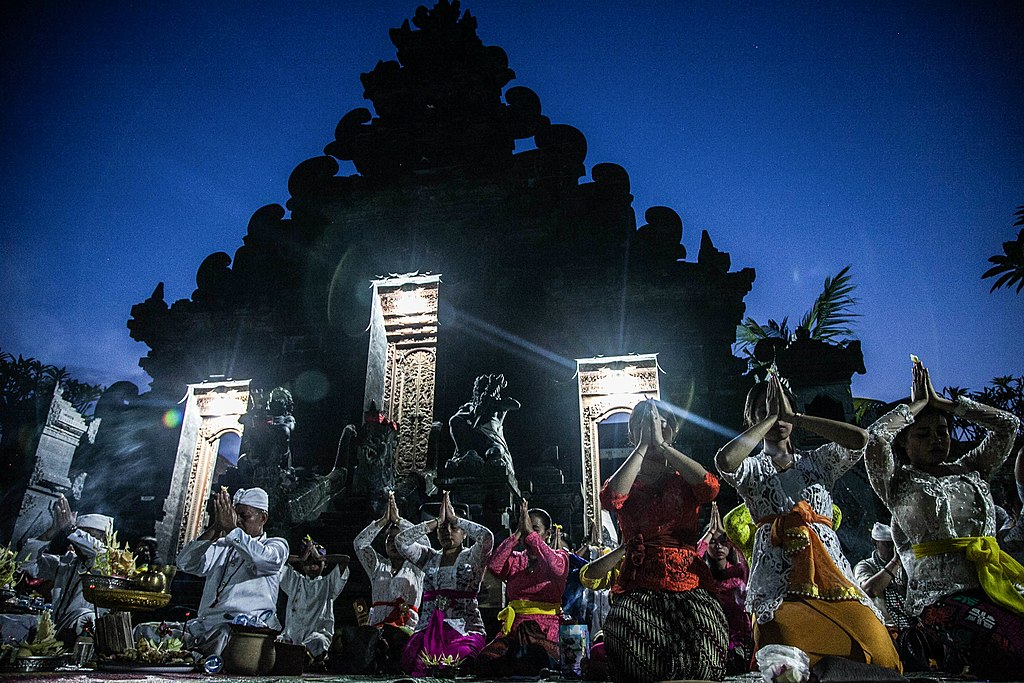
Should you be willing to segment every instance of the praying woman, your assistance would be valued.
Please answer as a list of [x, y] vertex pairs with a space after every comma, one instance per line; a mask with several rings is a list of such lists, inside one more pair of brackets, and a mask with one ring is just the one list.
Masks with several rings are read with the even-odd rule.
[[[828, 655], [897, 670], [903, 669], [891, 639], [869, 597], [859, 588], [834, 530], [831, 490], [837, 480], [861, 459], [868, 433], [853, 425], [794, 412], [779, 375], [771, 372], [765, 382], [757, 383], [748, 393], [743, 417], [748, 429], [724, 446], [715, 457], [722, 477], [738, 490], [757, 525], [746, 604], [754, 619], [754, 644], [758, 650], [769, 644], [797, 647], [808, 654], [812, 666]], [[794, 450], [790, 438], [795, 425], [828, 440], [813, 451]]]

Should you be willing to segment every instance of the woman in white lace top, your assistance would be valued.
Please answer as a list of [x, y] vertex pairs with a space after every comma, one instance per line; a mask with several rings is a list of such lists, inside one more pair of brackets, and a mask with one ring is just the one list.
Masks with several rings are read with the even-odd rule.
[[[440, 517], [399, 532], [395, 542], [400, 553], [424, 571], [424, 587], [418, 625], [404, 652], [402, 659], [403, 669], [414, 676], [424, 676], [427, 669], [422, 655], [433, 657], [454, 656], [464, 661], [476, 656], [485, 645], [485, 628], [479, 609], [477, 597], [494, 541], [493, 534], [486, 527], [457, 517], [447, 492], [443, 496]], [[421, 537], [436, 530], [441, 551], [419, 542]], [[467, 549], [462, 546], [466, 535], [475, 542]]]
[[[908, 576], [907, 613], [919, 616], [925, 628], [951, 636], [971, 674], [1000, 680], [1018, 677], [1024, 668], [1024, 602], [1019, 585], [1024, 582], [1024, 569], [1000, 550], [996, 540], [995, 510], [988, 481], [1011, 452], [1020, 421], [1012, 414], [960, 397], [953, 402], [936, 395], [927, 370], [915, 359], [910, 404], [897, 407], [871, 425], [866, 464], [871, 486], [893, 514], [892, 534]], [[951, 443], [950, 428], [955, 415], [984, 428], [984, 439], [956, 460], [949, 460]]]
[[[388, 646], [385, 667], [387, 671], [398, 670], [404, 650], [418, 622], [418, 614], [423, 586], [423, 572], [419, 567], [404, 558], [398, 550], [395, 540], [399, 532], [414, 527], [411, 523], [400, 516], [393, 492], [388, 494], [388, 508], [382, 518], [372, 522], [358, 534], [354, 541], [356, 555], [370, 579], [372, 604], [369, 613], [369, 625], [378, 628]], [[380, 554], [373, 546], [373, 542], [383, 531], [385, 535], [385, 555]]]
[[[356, 555], [371, 581], [372, 603], [369, 614], [369, 626], [390, 626], [408, 630], [410, 634], [418, 622], [418, 613], [423, 585], [423, 571], [399, 552], [395, 539], [400, 532], [412, 528], [412, 524], [400, 516], [394, 494], [390, 492], [387, 511], [381, 519], [372, 522], [357, 535], [354, 541]], [[386, 529], [385, 547], [386, 557], [377, 552], [372, 545], [377, 536]]]
[[[861, 459], [867, 439], [865, 431], [853, 425], [794, 412], [779, 377], [773, 374], [748, 392], [744, 416], [748, 429], [720, 450], [715, 459], [723, 478], [738, 490], [758, 526], [755, 536], [746, 606], [755, 616], [754, 633], [756, 649], [772, 643], [798, 647], [809, 654], [812, 665], [825, 656], [838, 656], [900, 670], [899, 657], [869, 598], [858, 587], [833, 528], [833, 502], [830, 491], [837, 479]], [[789, 439], [795, 425], [830, 440], [813, 451], [796, 451]]]

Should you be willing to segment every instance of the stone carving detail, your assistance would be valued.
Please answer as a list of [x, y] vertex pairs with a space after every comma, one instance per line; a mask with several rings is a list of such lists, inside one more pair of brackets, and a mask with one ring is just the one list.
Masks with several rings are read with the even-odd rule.
[[285, 536], [292, 525], [315, 520], [334, 496], [339, 493], [347, 477], [347, 471], [335, 467], [326, 477], [293, 467], [290, 443], [297, 422], [292, 415], [294, 404], [291, 392], [281, 387], [276, 387], [266, 397], [255, 391], [253, 406], [243, 419], [246, 428], [240, 448], [239, 471], [244, 486], [258, 486], [266, 490], [269, 498], [270, 516], [267, 533]]
[[358, 428], [350, 425], [346, 433], [354, 436], [354, 442], [347, 444], [350, 451], [354, 451], [355, 463], [353, 469], [351, 490], [354, 494], [368, 497], [375, 514], [381, 516], [386, 510], [385, 490], [394, 490], [396, 483], [396, 447], [398, 440], [398, 425], [389, 419], [372, 402], [364, 414], [363, 423]]
[[397, 400], [393, 402], [392, 414], [396, 416], [398, 424], [398, 444], [396, 462], [398, 474], [423, 471], [427, 465], [428, 443], [432, 421], [435, 383], [436, 354], [433, 349], [418, 348], [405, 351], [396, 349], [396, 372], [394, 378], [394, 390]]
[[169, 487], [164, 503], [163, 518], [156, 523], [155, 532], [160, 555], [173, 558], [183, 545], [200, 534], [207, 521], [206, 505], [213, 481], [220, 438], [229, 433], [244, 435], [244, 427], [240, 419], [247, 409], [250, 393], [248, 387], [249, 382], [245, 380], [189, 385], [176, 456]]

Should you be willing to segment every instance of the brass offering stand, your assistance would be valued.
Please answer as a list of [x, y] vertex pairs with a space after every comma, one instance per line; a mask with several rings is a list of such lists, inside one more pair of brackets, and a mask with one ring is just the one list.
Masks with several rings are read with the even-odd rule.
[[96, 607], [112, 610], [106, 616], [96, 618], [95, 646], [97, 654], [107, 656], [121, 653], [135, 646], [132, 635], [131, 612], [144, 612], [162, 608], [169, 604], [172, 595], [166, 591], [167, 583], [165, 574], [154, 571], [144, 573], [140, 580], [88, 574], [83, 577], [83, 596]]

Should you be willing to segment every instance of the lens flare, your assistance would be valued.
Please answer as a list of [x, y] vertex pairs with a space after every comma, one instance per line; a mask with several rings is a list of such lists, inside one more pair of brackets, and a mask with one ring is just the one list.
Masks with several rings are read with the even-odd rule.
[[171, 408], [164, 413], [162, 417], [162, 423], [165, 428], [170, 429], [177, 429], [181, 424], [183, 415], [180, 408]]

